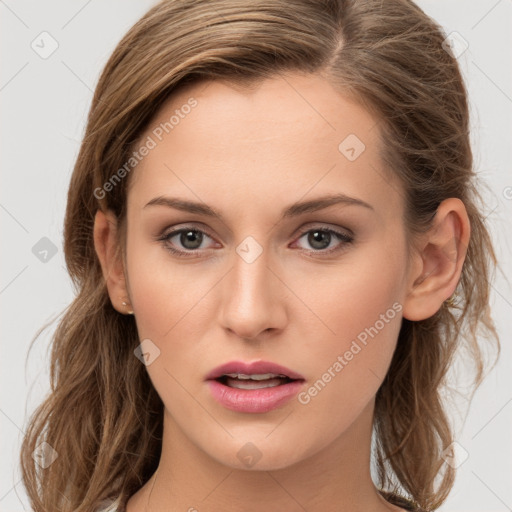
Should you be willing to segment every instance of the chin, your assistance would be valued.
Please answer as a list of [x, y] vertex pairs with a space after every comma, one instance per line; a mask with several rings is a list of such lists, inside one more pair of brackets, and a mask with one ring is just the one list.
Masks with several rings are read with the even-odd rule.
[[283, 469], [292, 466], [308, 456], [302, 452], [297, 452], [297, 446], [283, 446], [282, 442], [276, 439], [277, 443], [271, 443], [262, 439], [261, 442], [256, 441], [232, 442], [230, 447], [226, 447], [225, 451], [221, 453], [210, 453], [210, 456], [222, 464], [233, 469], [239, 470], [256, 471], [271, 471]]

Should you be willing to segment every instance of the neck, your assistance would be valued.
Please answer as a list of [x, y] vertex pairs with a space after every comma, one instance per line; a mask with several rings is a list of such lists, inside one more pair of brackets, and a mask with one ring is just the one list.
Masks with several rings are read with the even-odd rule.
[[285, 468], [268, 470], [238, 469], [227, 466], [212, 458], [189, 439], [169, 415], [165, 415], [161, 460], [157, 471], [142, 489], [128, 501], [127, 512], [158, 512], [180, 510], [192, 512], [216, 512], [220, 510], [243, 510], [249, 512], [265, 512], [269, 510], [359, 512], [401, 510], [385, 502], [372, 482], [370, 471], [370, 455], [373, 409], [372, 401], [363, 412], [342, 436], [307, 458]]

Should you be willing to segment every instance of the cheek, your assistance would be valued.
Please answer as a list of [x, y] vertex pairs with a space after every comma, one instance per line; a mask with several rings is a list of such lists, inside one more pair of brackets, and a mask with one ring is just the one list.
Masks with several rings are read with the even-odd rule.
[[[361, 414], [375, 396], [385, 377], [392, 359], [401, 325], [401, 305], [391, 284], [388, 280], [377, 287], [373, 281], [372, 286], [354, 286], [353, 294], [340, 298], [336, 308], [330, 303], [326, 305], [331, 314], [325, 318], [336, 334], [321, 339], [317, 336], [315, 345], [308, 343], [305, 353], [309, 354], [308, 363], [310, 371], [307, 385], [298, 397], [300, 418], [296, 418], [298, 423], [308, 424], [311, 429], [322, 429], [322, 437], [326, 443], [335, 438], [349, 427]], [[350, 290], [350, 285], [344, 289]]]
[[323, 410], [333, 414], [360, 411], [376, 393], [386, 374], [395, 348], [401, 325], [403, 279], [405, 264], [405, 253], [396, 250], [400, 242], [397, 236], [397, 244], [382, 244], [361, 252], [352, 260], [347, 259], [334, 273], [332, 269], [326, 270], [324, 275], [316, 275], [314, 287], [312, 280], [304, 281], [304, 289], [308, 289], [308, 306], [322, 318], [323, 326], [315, 319], [316, 331], [325, 334], [316, 336], [306, 321], [302, 328], [307, 332], [305, 353], [315, 354], [310, 363], [313, 375], [311, 385], [303, 396], [303, 401], [308, 403], [319, 412]]
[[384, 280], [378, 286], [373, 279], [370, 283], [358, 282], [330, 282], [331, 300], [324, 303], [323, 308], [320, 300], [316, 300], [316, 306], [327, 329], [317, 326], [316, 333], [306, 321], [303, 326], [303, 331], [309, 333], [305, 337], [304, 353], [315, 354], [309, 363], [316, 379], [321, 379], [320, 387], [326, 382], [333, 392], [336, 387], [343, 391], [350, 391], [350, 399], [355, 397], [360, 390], [369, 399], [372, 392], [375, 392], [384, 378], [395, 348], [401, 325], [401, 317], [402, 305], [399, 299], [400, 295], [393, 282]]
[[[314, 272], [301, 271], [301, 279], [294, 278], [291, 268], [286, 275], [287, 282], [294, 282], [294, 288], [300, 296], [305, 298], [305, 302], [311, 314], [303, 315], [316, 330], [321, 329], [326, 342], [322, 343], [326, 350], [344, 348], [352, 340], [376, 323], [381, 327], [381, 315], [385, 315], [386, 328], [382, 331], [391, 331], [388, 326], [401, 310], [401, 304], [403, 297], [406, 262], [405, 241], [397, 232], [394, 237], [383, 236], [361, 248], [356, 248], [342, 257], [337, 265], [318, 265]], [[310, 328], [310, 342], [317, 343]], [[309, 324], [305, 322], [304, 327]]]
[[154, 337], [161, 340], [168, 336], [174, 336], [174, 333], [185, 325], [190, 329], [187, 333], [189, 337], [194, 335], [194, 327], [200, 324], [199, 318], [204, 316], [206, 312], [201, 302], [215, 286], [218, 276], [205, 266], [180, 265], [173, 261], [164, 248], [143, 243], [128, 245], [128, 268], [129, 282], [133, 308], [136, 312], [137, 326], [141, 337]]

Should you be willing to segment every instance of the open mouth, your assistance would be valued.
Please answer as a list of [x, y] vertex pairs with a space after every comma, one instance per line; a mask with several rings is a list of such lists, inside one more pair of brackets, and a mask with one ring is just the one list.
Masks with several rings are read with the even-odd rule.
[[220, 373], [216, 378], [213, 374], [208, 380], [209, 389], [214, 399], [226, 408], [243, 413], [265, 413], [282, 406], [296, 395], [304, 383], [305, 379], [293, 378], [281, 373], [251, 373]]
[[225, 374], [215, 380], [224, 385], [232, 388], [253, 390], [251, 389], [260, 389], [280, 386], [294, 381], [296, 379], [292, 379], [284, 375], [269, 374], [255, 374], [251, 375], [241, 374]]

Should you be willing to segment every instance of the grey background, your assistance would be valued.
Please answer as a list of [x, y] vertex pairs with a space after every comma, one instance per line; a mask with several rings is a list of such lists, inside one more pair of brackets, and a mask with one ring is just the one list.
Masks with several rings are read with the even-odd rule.
[[[64, 264], [62, 248], [62, 228], [68, 182], [74, 161], [77, 155], [93, 90], [101, 70], [114, 47], [127, 30], [154, 2], [147, 0], [56, 0], [50, 1], [0, 0], [1, 46], [2, 50], [0, 74], [2, 184], [0, 196], [0, 218], [2, 229], [0, 292], [1, 315], [0, 434], [1, 452], [0, 511], [29, 510], [18, 467], [18, 451], [27, 418], [49, 389], [47, 349], [55, 324], [37, 340], [27, 362], [27, 349], [37, 330], [46, 322], [57, 317], [71, 300], [73, 292]], [[487, 211], [502, 268], [493, 285], [491, 305], [503, 346], [501, 359], [477, 393], [464, 423], [465, 403], [462, 399], [452, 411], [457, 424], [459, 449], [456, 464], [460, 464], [456, 484], [442, 511], [465, 512], [503, 512], [512, 509], [512, 385], [510, 333], [512, 306], [512, 289], [504, 276], [511, 275], [512, 163], [512, 69], [510, 65], [512, 45], [512, 0], [421, 0], [418, 4], [443, 26], [447, 34], [457, 31], [470, 46], [459, 58], [470, 92], [475, 160], [481, 177], [491, 188], [486, 197]], [[43, 59], [30, 45], [37, 45], [44, 30], [59, 44], [56, 52]], [[52, 41], [47, 37], [43, 49], [51, 48]]]

